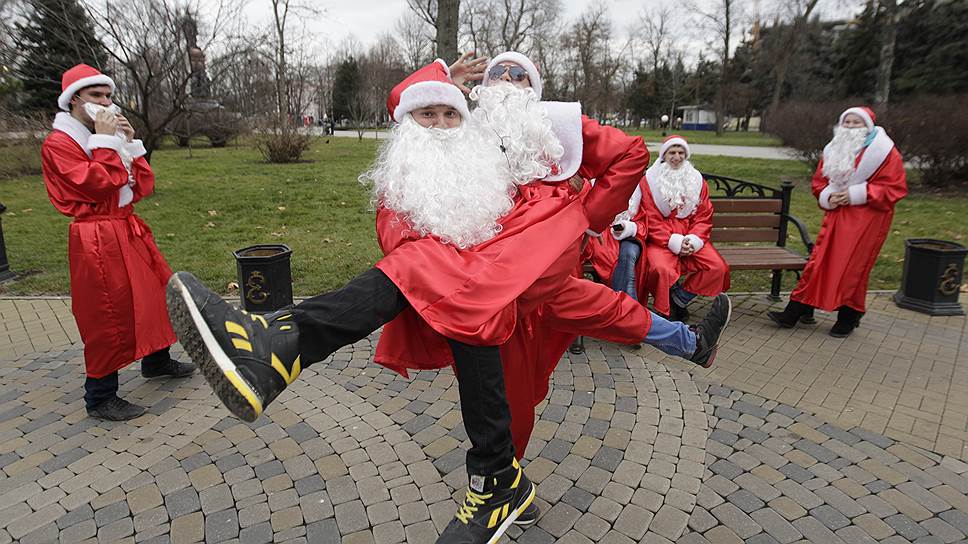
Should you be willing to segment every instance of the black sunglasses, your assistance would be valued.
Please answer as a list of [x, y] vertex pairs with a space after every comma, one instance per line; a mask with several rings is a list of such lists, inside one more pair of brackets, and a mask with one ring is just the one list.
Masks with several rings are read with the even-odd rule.
[[502, 78], [506, 71], [509, 74], [511, 79], [518, 82], [524, 81], [528, 77], [528, 73], [524, 68], [517, 66], [496, 65], [488, 71], [488, 78], [491, 80], [496, 80]]

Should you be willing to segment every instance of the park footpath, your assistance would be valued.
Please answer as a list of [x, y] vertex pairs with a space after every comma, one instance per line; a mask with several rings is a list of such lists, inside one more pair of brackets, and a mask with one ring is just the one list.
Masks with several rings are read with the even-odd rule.
[[[874, 293], [861, 327], [847, 340], [826, 335], [834, 316], [818, 313], [819, 324], [781, 331], [763, 315], [770, 305], [764, 295], [739, 295], [715, 367], [697, 370], [652, 350], [588, 341], [586, 354], [565, 356], [557, 369], [525, 457], [525, 470], [537, 484], [542, 517], [529, 529], [512, 528], [502, 542], [536, 543], [873, 543], [965, 543], [968, 531], [968, 321], [963, 317], [930, 317], [896, 308], [886, 293]], [[466, 481], [462, 456], [467, 445], [452, 371], [420, 372], [404, 378], [371, 363], [378, 332], [309, 369], [253, 424], [241, 423], [222, 408], [200, 376], [174, 381], [142, 379], [136, 365], [121, 372], [123, 396], [149, 407], [147, 415], [123, 424], [87, 419], [83, 405], [82, 351], [67, 300], [60, 298], [0, 298], [0, 542], [60, 542], [431, 543], [452, 517]]]

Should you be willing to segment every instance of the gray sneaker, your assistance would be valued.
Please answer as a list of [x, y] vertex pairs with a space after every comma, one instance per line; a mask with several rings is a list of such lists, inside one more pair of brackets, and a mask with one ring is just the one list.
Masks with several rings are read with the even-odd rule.
[[142, 415], [146, 412], [146, 408], [129, 402], [116, 396], [115, 396], [87, 410], [89, 416], [96, 419], [111, 421], [124, 421], [134, 419]]

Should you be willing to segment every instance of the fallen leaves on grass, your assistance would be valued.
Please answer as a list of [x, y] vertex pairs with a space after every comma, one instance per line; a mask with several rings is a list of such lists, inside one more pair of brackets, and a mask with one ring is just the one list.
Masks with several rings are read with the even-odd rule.
[[213, 217], [218, 215], [218, 214], [217, 210], [208, 210], [208, 214]]

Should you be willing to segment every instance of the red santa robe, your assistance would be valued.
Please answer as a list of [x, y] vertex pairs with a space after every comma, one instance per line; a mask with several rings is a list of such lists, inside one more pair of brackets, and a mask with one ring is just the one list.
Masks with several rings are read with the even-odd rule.
[[[133, 211], [133, 204], [154, 191], [154, 174], [144, 158], [145, 150], [140, 140], [127, 142], [115, 135], [93, 135], [80, 121], [61, 111], [55, 118], [52, 131], [42, 146], [42, 167], [49, 199], [59, 212], [74, 219], [69, 228], [69, 258], [71, 281], [72, 310], [83, 342], [87, 375], [94, 378], [104, 377], [145, 356], [170, 346], [177, 340], [168, 320], [164, 287], [172, 272], [156, 246], [150, 229]], [[130, 172], [122, 160], [122, 153], [131, 159]]]
[[855, 170], [848, 182], [850, 205], [832, 208], [829, 203], [830, 194], [837, 191], [823, 174], [823, 159], [818, 165], [812, 181], [812, 190], [825, 214], [815, 245], [800, 280], [791, 295], [790, 299], [826, 311], [834, 311], [844, 305], [861, 312], [865, 311], [868, 279], [881, 248], [888, 234], [893, 217], [895, 204], [907, 194], [906, 176], [902, 158], [891, 139], [881, 127], [875, 127], [875, 136], [869, 145], [858, 155]]
[[[582, 262], [591, 265], [596, 275], [601, 282], [607, 285], [611, 285], [614, 271], [619, 257], [620, 243], [608, 230], [597, 237], [590, 237], [582, 253]], [[644, 249], [646, 247], [647, 217], [645, 210], [641, 205], [642, 195], [642, 188], [637, 186], [635, 191], [629, 201], [629, 206], [627, 210], [628, 219], [636, 225], [636, 232], [633, 237], [625, 238], [637, 241], [643, 250], [636, 263], [635, 278], [636, 294], [641, 293], [640, 300], [645, 298], [644, 286], [646, 267], [646, 257]], [[619, 215], [613, 222], [617, 222]]]
[[[667, 315], [671, 312], [669, 290], [681, 276], [687, 275], [682, 288], [691, 293], [704, 296], [716, 296], [728, 290], [730, 282], [729, 266], [711, 243], [713, 206], [709, 197], [707, 184], [698, 171], [694, 170], [695, 174], [687, 189], [693, 196], [682, 209], [672, 210], [666, 200], [661, 196], [658, 160], [646, 173], [642, 200], [648, 219], [648, 231], [645, 251], [646, 259], [645, 289], [640, 292], [640, 298], [645, 299], [650, 293], [653, 297], [653, 307], [657, 312]], [[699, 247], [693, 254], [685, 257], [679, 255], [683, 241], [688, 238], [693, 247]]]
[[534, 408], [547, 393], [547, 378], [568, 343], [555, 356], [545, 349], [539, 357], [534, 350], [505, 349], [542, 339], [549, 329], [534, 329], [535, 311], [552, 316], [540, 325], [554, 323], [556, 337], [581, 333], [586, 329], [607, 340], [625, 343], [642, 340], [650, 327], [649, 315], [634, 301], [609, 289], [574, 277], [580, 242], [586, 229], [603, 230], [626, 204], [648, 160], [648, 152], [640, 138], [629, 137], [617, 129], [603, 126], [575, 112], [566, 116], [573, 124], [558, 135], [567, 149], [578, 150], [573, 165], [563, 165], [555, 179], [568, 179], [576, 170], [581, 177], [598, 179], [596, 186], [577, 193], [566, 183], [536, 181], [520, 187], [512, 211], [500, 220], [502, 231], [488, 241], [463, 251], [432, 237], [418, 237], [389, 210], [378, 210], [376, 231], [386, 256], [376, 264], [405, 294], [411, 306], [383, 328], [374, 361], [405, 374], [407, 368], [426, 369], [448, 366], [454, 362], [446, 337], [475, 345], [501, 345], [508, 400], [512, 416], [512, 434], [518, 458], [523, 455], [533, 426]]

